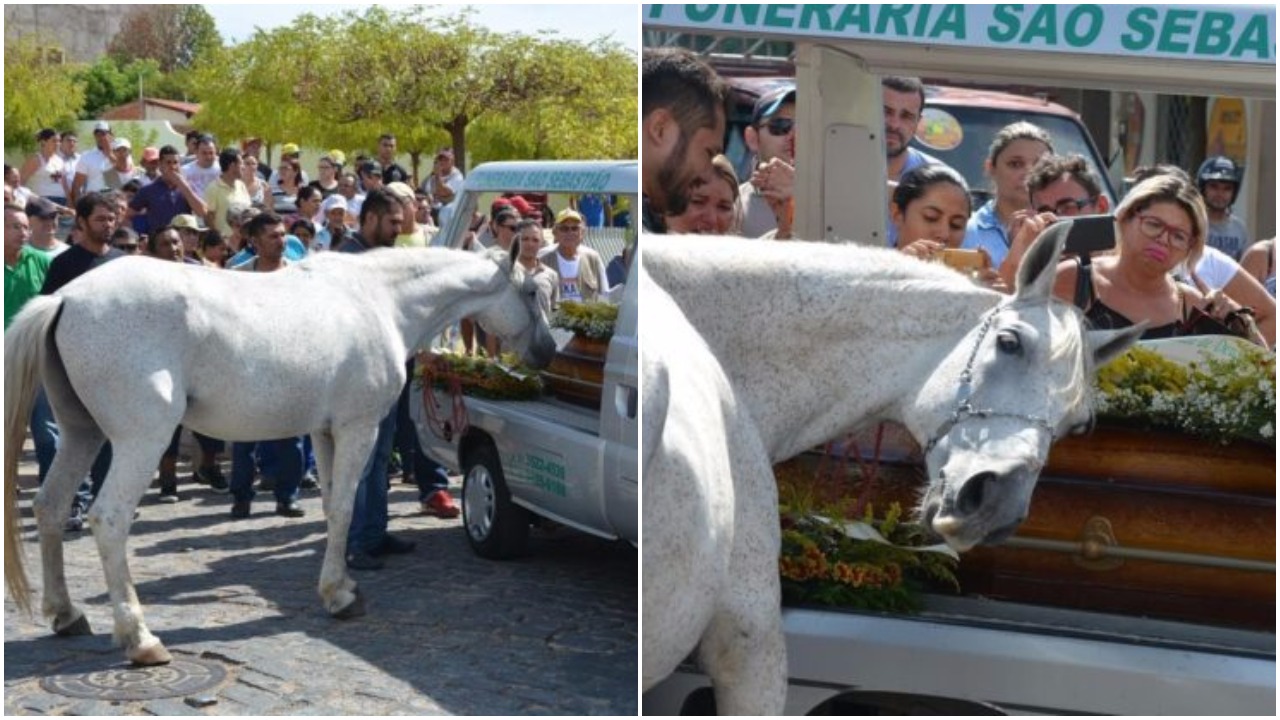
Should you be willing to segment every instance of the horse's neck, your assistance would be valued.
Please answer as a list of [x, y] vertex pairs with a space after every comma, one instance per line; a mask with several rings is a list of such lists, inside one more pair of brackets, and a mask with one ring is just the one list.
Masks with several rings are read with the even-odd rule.
[[770, 251], [758, 257], [752, 245], [739, 245], [748, 255], [731, 260], [725, 256], [681, 258], [672, 264], [646, 246], [645, 262], [655, 279], [669, 291], [721, 361], [739, 399], [746, 402], [773, 460], [783, 460], [871, 420], [902, 420], [902, 405], [920, 388], [936, 365], [997, 301], [996, 294], [977, 289], [955, 274], [891, 255], [832, 252], [822, 246], [792, 246], [788, 258]]
[[409, 352], [463, 318], [476, 313], [488, 303], [490, 295], [502, 287], [494, 283], [496, 266], [474, 255], [458, 251], [401, 249], [378, 252], [384, 260], [388, 255], [398, 262], [376, 262], [374, 275], [375, 292], [385, 293], [392, 323]]

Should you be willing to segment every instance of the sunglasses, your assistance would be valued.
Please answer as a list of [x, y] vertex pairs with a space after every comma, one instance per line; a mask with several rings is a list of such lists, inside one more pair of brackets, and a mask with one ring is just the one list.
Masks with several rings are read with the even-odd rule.
[[772, 136], [783, 136], [788, 134], [794, 130], [795, 123], [793, 119], [787, 118], [771, 118], [764, 126]]

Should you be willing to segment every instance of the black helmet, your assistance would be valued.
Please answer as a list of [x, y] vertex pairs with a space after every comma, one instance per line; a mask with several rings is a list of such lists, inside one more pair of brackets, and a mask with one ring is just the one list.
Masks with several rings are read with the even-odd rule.
[[1243, 176], [1243, 170], [1233, 159], [1223, 156], [1210, 156], [1200, 165], [1196, 177], [1196, 185], [1203, 196], [1205, 185], [1208, 181], [1225, 181], [1233, 184], [1233, 190], [1231, 204], [1235, 202]]

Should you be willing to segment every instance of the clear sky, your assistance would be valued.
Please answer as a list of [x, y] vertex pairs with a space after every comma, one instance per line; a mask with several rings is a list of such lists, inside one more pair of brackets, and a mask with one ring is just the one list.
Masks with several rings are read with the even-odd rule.
[[[610, 35], [623, 46], [639, 52], [639, 3], [561, 5], [469, 3], [476, 9], [475, 23], [497, 31], [536, 34], [545, 30], [555, 30], [560, 37], [584, 41]], [[297, 16], [309, 12], [321, 16], [366, 8], [369, 4], [334, 4], [312, 2], [290, 5], [241, 3], [237, 4], [205, 4], [206, 8], [215, 21], [225, 42], [239, 42], [251, 36], [255, 28], [269, 29], [288, 24]], [[465, 5], [459, 4], [437, 4], [444, 14], [451, 14]], [[409, 3], [377, 3], [388, 6], [401, 6]]]

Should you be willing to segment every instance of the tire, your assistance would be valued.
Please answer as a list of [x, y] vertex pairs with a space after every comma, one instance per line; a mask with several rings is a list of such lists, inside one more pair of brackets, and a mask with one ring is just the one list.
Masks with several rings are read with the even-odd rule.
[[496, 450], [491, 445], [482, 445], [469, 455], [465, 464], [462, 494], [462, 518], [468, 541], [473, 551], [482, 557], [497, 560], [514, 558], [525, 553], [532, 513], [512, 502]]

